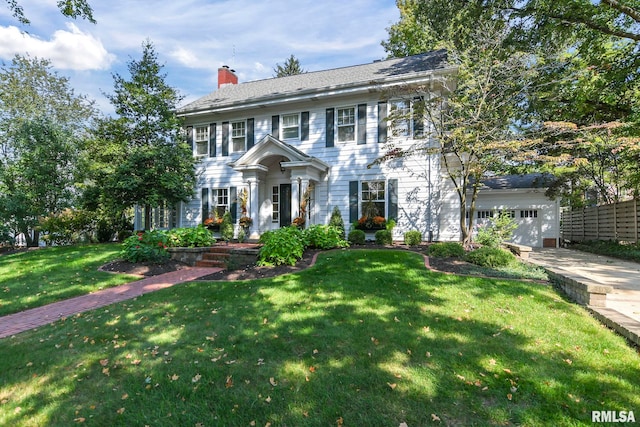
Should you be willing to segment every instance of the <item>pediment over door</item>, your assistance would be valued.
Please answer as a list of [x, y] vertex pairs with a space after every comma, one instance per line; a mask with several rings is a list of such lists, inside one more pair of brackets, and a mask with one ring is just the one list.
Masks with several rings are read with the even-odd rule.
[[329, 165], [317, 158], [306, 154], [298, 149], [270, 135], [268, 135], [263, 138], [249, 150], [238, 159], [229, 165], [236, 171], [242, 172], [246, 175], [253, 173], [266, 173], [277, 164], [278, 170], [290, 171], [292, 178], [298, 177], [309, 179], [318, 180], [330, 169]]

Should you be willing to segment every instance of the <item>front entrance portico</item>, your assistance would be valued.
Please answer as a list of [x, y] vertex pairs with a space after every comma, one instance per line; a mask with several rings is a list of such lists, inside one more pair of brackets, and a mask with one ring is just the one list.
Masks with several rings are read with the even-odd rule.
[[[265, 231], [287, 225], [304, 214], [306, 220], [312, 217], [306, 202], [302, 199], [305, 194], [309, 195], [309, 199], [315, 199], [312, 194], [317, 184], [323, 180], [329, 170], [329, 165], [315, 157], [309, 156], [292, 146], [268, 134], [241, 157], [230, 165], [235, 171], [242, 173], [242, 179], [248, 186], [249, 197], [247, 209], [247, 215], [253, 220], [248, 233], [250, 238], [257, 238]], [[290, 206], [289, 215], [280, 214], [281, 206]], [[283, 195], [287, 200], [275, 199], [276, 194], [280, 199]]]

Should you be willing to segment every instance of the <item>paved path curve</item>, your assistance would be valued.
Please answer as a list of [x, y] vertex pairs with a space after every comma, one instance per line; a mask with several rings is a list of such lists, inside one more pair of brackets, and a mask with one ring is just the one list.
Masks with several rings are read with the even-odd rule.
[[59, 319], [137, 297], [141, 295], [200, 278], [222, 270], [221, 268], [203, 268], [193, 267], [146, 278], [118, 286], [109, 288], [85, 295], [76, 297], [9, 315], [0, 317], [0, 339], [12, 336], [18, 333], [49, 324]]

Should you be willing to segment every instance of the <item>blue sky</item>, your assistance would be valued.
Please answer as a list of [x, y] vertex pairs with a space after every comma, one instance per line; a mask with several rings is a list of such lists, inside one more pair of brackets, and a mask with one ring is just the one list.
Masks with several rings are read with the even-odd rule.
[[311, 71], [361, 64], [386, 57], [380, 42], [387, 38], [387, 28], [400, 19], [395, 0], [183, 0], [108, 0], [90, 0], [97, 24], [66, 18], [60, 14], [56, 6], [57, 0], [18, 0], [32, 24], [24, 26], [11, 16], [5, 2], [0, 3], [0, 60], [7, 65], [16, 54], [49, 59], [57, 73], [68, 78], [75, 91], [96, 100], [98, 107], [107, 114], [112, 114], [112, 108], [102, 93], [113, 91], [113, 72], [128, 78], [127, 64], [131, 59], [140, 60], [143, 42], [148, 38], [153, 43], [169, 83], [185, 97], [183, 103], [188, 103], [216, 89], [218, 66], [227, 65], [236, 70], [241, 82], [273, 77], [275, 64], [283, 64], [292, 53], [299, 59], [303, 69]]

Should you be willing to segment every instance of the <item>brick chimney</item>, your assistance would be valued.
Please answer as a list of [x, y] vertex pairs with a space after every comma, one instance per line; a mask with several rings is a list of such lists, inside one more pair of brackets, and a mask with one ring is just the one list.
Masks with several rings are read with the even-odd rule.
[[232, 84], [238, 84], [238, 78], [236, 74], [235, 75], [235, 70], [229, 69], [228, 65], [224, 65], [218, 69], [218, 88], [219, 88], [225, 85]]

